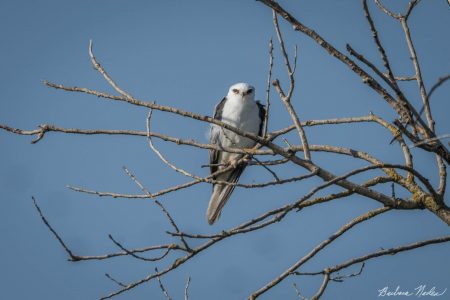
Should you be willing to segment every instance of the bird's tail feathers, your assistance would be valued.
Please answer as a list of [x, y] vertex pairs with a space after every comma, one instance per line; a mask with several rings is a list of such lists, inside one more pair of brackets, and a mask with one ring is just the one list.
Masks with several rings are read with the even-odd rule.
[[214, 186], [213, 192], [210, 199], [207, 211], [207, 220], [210, 225], [214, 224], [220, 217], [221, 211], [224, 206], [229, 198], [231, 194], [231, 188], [234, 186], [226, 186], [218, 184]]
[[[230, 197], [236, 185], [231, 185], [215, 184], [213, 187], [213, 192], [210, 199], [207, 211], [207, 220], [210, 225], [214, 224], [219, 218], [222, 210], [224, 206]], [[237, 183], [245, 167], [241, 167], [234, 170], [228, 173], [223, 174], [228, 177], [225, 181], [232, 183]]]

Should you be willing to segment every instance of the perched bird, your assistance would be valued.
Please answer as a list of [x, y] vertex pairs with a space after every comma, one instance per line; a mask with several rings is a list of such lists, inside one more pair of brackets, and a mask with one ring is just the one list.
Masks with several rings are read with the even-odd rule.
[[[264, 106], [258, 101], [255, 101], [255, 88], [247, 83], [237, 83], [230, 87], [227, 95], [221, 102], [216, 105], [214, 113], [214, 118], [228, 124], [247, 132], [262, 135], [265, 112]], [[220, 147], [249, 148], [253, 147], [256, 143], [252, 140], [216, 125], [212, 124], [210, 131], [210, 144], [215, 144]], [[230, 185], [214, 184], [212, 193], [207, 210], [207, 221], [211, 225], [220, 218], [221, 211], [236, 186]], [[243, 157], [243, 154], [231, 153], [225, 151], [209, 149], [209, 153], [210, 173], [214, 173], [236, 163], [239, 159]], [[214, 180], [236, 183], [246, 166], [241, 164], [230, 170], [213, 177]]]

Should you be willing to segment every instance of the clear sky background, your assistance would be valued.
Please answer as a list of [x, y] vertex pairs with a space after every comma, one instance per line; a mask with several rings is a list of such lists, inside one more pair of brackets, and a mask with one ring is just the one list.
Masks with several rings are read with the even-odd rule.
[[[145, 130], [146, 109], [81, 94], [72, 94], [45, 88], [41, 80], [113, 92], [91, 65], [88, 56], [88, 40], [93, 38], [95, 55], [120, 86], [137, 98], [177, 107], [210, 116], [215, 105], [235, 82], [248, 82], [256, 87], [257, 98], [263, 99], [268, 69], [268, 40], [275, 36], [269, 9], [255, 1], [120, 1], [0, 0], [0, 123], [24, 129], [34, 129], [38, 124], [49, 123], [64, 127]], [[70, 191], [65, 186], [69, 184], [95, 190], [139, 194], [138, 189], [121, 168], [126, 165], [152, 192], [189, 180], [169, 169], [149, 149], [145, 138], [112, 136], [79, 136], [50, 133], [39, 143], [30, 145], [31, 138], [0, 131], [0, 299], [96, 299], [118, 288], [105, 277], [105, 272], [124, 282], [135, 281], [153, 272], [155, 265], [162, 269], [174, 259], [153, 264], [122, 257], [110, 260], [72, 263], [41, 221], [30, 200], [34, 194], [51, 223], [75, 252], [81, 255], [96, 255], [118, 250], [107, 237], [110, 233], [130, 249], [172, 241], [163, 231], [170, 229], [160, 210], [149, 201], [100, 198]], [[162, 279], [174, 299], [182, 299], [186, 277], [191, 276], [190, 299], [243, 299], [286, 269], [316, 245], [354, 217], [378, 206], [374, 201], [356, 196], [292, 214], [281, 223], [257, 232], [232, 238], [216, 245]], [[330, 57], [318, 46], [280, 21], [288, 48], [299, 47], [297, 89], [293, 100], [302, 120], [362, 116], [372, 111], [392, 122], [394, 115], [382, 99], [367, 87], [341, 63]], [[448, 290], [445, 296], [450, 298], [450, 244], [433, 246], [368, 262], [362, 275], [339, 283], [331, 283], [323, 299], [377, 299], [377, 289], [398, 286], [411, 290], [422, 284]], [[270, 209], [294, 201], [309, 191], [320, 180], [258, 190], [236, 189], [219, 222], [211, 227], [206, 223], [205, 214], [211, 187], [206, 184], [160, 197], [184, 231], [209, 234], [235, 226]], [[448, 234], [448, 226], [427, 211], [393, 211], [352, 230], [306, 265], [303, 271], [314, 271], [372, 251]], [[297, 17], [343, 51], [347, 42], [381, 67], [359, 0], [311, 1], [281, 1]], [[426, 0], [421, 3], [410, 18], [411, 29], [428, 89], [440, 76], [450, 72], [450, 8], [445, 0]], [[310, 143], [345, 146], [366, 151], [387, 162], [402, 162], [398, 145], [388, 145], [390, 136], [371, 123], [346, 126], [306, 129]], [[373, 16], [397, 74], [406, 76], [414, 73], [400, 26], [376, 10], [369, 0]], [[155, 111], [153, 122], [154, 131], [205, 142], [208, 124]], [[157, 141], [158, 147], [178, 165], [201, 175], [206, 175], [207, 151]], [[316, 291], [322, 279], [289, 277], [261, 299], [296, 299], [293, 282], [309, 297]], [[450, 83], [437, 90], [431, 100], [439, 135], [450, 132], [449, 103]], [[366, 164], [330, 155], [312, 153], [319, 165], [339, 174]], [[116, 299], [164, 299], [157, 283], [153, 281]], [[436, 185], [437, 174], [434, 156], [414, 150], [418, 168]], [[290, 124], [288, 115], [274, 93], [270, 129], [278, 129]], [[242, 182], [271, 180], [270, 173], [252, 166], [243, 174]], [[287, 86], [287, 76], [276, 43], [274, 76]], [[421, 102], [415, 82], [401, 83], [416, 106]], [[394, 10], [402, 10], [407, 1], [385, 1]], [[280, 168], [283, 177], [299, 173], [296, 168]], [[296, 135], [288, 135], [290, 142], [298, 143]], [[360, 182], [367, 177], [354, 178]]]

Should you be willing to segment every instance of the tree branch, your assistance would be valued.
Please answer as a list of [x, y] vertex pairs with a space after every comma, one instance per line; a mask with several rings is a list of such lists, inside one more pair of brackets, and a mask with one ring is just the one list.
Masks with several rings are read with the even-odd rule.
[[[276, 278], [258, 290], [253, 293], [248, 299], [253, 300], [265, 293], [283, 280], [290, 275], [300, 267], [328, 245], [347, 231], [353, 227], [358, 224], [390, 210], [391, 208], [386, 207], [382, 207], [364, 214], [354, 219], [350, 222], [346, 224], [330, 237], [321, 243], [313, 249], [306, 255], [285, 271]], [[327, 284], [329, 280], [329, 273], [326, 279], [319, 290], [316, 296], [320, 297]]]

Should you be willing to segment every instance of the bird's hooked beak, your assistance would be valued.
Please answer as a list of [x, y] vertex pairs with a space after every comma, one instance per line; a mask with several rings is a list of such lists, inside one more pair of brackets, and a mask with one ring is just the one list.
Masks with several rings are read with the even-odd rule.
[[242, 91], [242, 96], [244, 97], [249, 95], [250, 93], [250, 91], [248, 90], [244, 91]]

